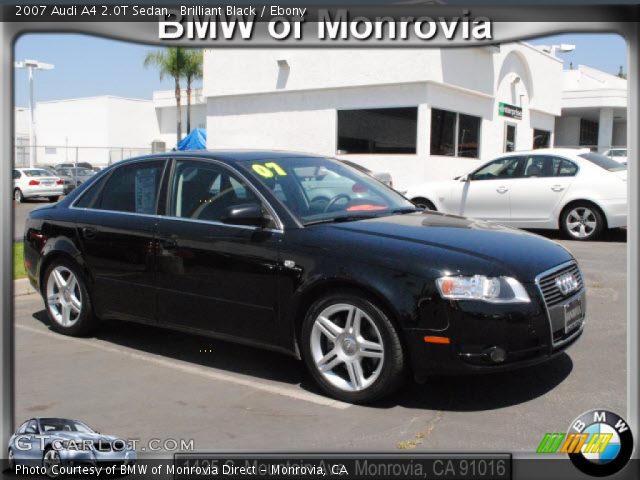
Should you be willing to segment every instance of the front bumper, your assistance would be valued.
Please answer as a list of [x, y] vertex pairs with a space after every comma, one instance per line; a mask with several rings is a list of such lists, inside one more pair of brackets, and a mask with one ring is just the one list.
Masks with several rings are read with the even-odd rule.
[[[527, 284], [526, 288], [532, 302], [525, 304], [492, 304], [474, 301], [459, 302], [439, 300], [422, 315], [439, 315], [440, 328], [436, 330], [418, 328], [405, 330], [405, 339], [412, 361], [414, 375], [419, 382], [431, 375], [441, 375], [500, 372], [530, 366], [549, 360], [569, 348], [582, 334], [585, 322], [586, 300], [584, 290], [567, 298], [559, 305], [547, 308], [535, 284]], [[564, 316], [564, 306], [577, 299], [582, 303], [582, 318], [565, 331]], [[447, 337], [451, 343], [425, 343], [425, 336]], [[492, 357], [494, 351], [499, 354]]]
[[60, 450], [59, 453], [62, 464], [66, 466], [91, 465], [127, 465], [135, 463], [137, 459], [137, 455], [135, 450], [117, 451], [103, 452], [95, 450], [86, 450], [82, 451], [74, 450]]

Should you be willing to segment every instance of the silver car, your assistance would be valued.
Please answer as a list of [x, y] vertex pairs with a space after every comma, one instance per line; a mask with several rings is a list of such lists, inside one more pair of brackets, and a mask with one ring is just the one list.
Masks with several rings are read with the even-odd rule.
[[49, 471], [55, 465], [69, 466], [81, 464], [96, 466], [100, 464], [131, 464], [135, 462], [137, 457], [136, 452], [127, 441], [113, 436], [100, 434], [92, 429], [82, 422], [77, 420], [58, 418], [33, 418], [24, 422], [9, 439], [8, 448], [8, 457], [10, 468], [15, 471], [16, 465], [43, 466]]
[[16, 202], [22, 202], [26, 199], [33, 198], [48, 198], [51, 202], [56, 202], [61, 195], [63, 195], [64, 189], [64, 183], [62, 179], [48, 171], [44, 169], [36, 168], [17, 168], [13, 170], [13, 197]]

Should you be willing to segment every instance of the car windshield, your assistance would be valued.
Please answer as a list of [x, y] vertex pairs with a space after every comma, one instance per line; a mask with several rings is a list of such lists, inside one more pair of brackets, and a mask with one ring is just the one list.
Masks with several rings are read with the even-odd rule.
[[41, 169], [32, 169], [28, 170], [24, 170], [23, 172], [26, 176], [31, 177], [40, 177], [51, 176], [51, 173], [45, 170]]
[[304, 225], [336, 221], [346, 221], [385, 215], [408, 212], [417, 210], [411, 203], [395, 191], [385, 186], [371, 177], [336, 160], [316, 157], [302, 157], [298, 158], [281, 158], [273, 160], [258, 160], [241, 162], [244, 168], [255, 178], [271, 190], [276, 198], [282, 202]]
[[592, 152], [587, 153], [579, 154], [579, 156], [602, 168], [611, 172], [614, 172], [626, 170], [626, 166], [604, 155]]
[[625, 150], [611, 150], [608, 152], [608, 156], [615, 157], [622, 157], [627, 156], [627, 151]]
[[96, 433], [91, 428], [81, 422], [74, 420], [55, 418], [44, 418], [40, 420], [40, 425], [42, 432], [65, 431], [87, 433]]

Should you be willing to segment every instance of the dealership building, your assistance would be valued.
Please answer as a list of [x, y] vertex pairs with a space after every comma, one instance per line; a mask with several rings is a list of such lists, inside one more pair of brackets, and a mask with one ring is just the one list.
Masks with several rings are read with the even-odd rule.
[[[205, 51], [203, 88], [209, 148], [255, 148], [292, 150], [349, 159], [376, 171], [386, 171], [392, 174], [396, 185], [401, 188], [429, 179], [450, 178], [469, 171], [481, 162], [506, 151], [521, 150], [555, 145], [559, 124], [563, 141], [575, 141], [567, 134], [576, 124], [558, 123], [565, 105], [572, 106], [563, 89], [563, 63], [559, 58], [523, 42], [497, 46], [454, 49], [333, 49], [315, 50], [293, 49], [217, 49]], [[577, 119], [597, 116], [597, 123], [608, 129], [607, 114], [585, 109], [570, 111]], [[600, 140], [612, 142], [623, 137], [604, 134]], [[578, 119], [578, 137], [575, 145], [580, 144], [580, 123]], [[589, 123], [588, 128], [599, 130], [598, 124]]]

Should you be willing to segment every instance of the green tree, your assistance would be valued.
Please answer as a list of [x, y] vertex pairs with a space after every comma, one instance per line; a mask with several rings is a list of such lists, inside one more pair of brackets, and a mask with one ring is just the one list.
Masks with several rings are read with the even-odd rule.
[[187, 133], [190, 133], [191, 129], [191, 98], [193, 81], [196, 80], [201, 79], [203, 75], [203, 50], [189, 50], [186, 52], [186, 58], [184, 72], [184, 77], [186, 81], [187, 107]]
[[175, 94], [177, 110], [177, 144], [182, 138], [181, 92], [180, 79], [185, 76], [185, 69], [187, 62], [188, 53], [184, 48], [178, 47], [173, 47], [159, 51], [149, 52], [146, 56], [144, 62], [145, 67], [154, 66], [158, 68], [161, 80], [166, 77], [170, 77], [174, 79], [175, 87]]

